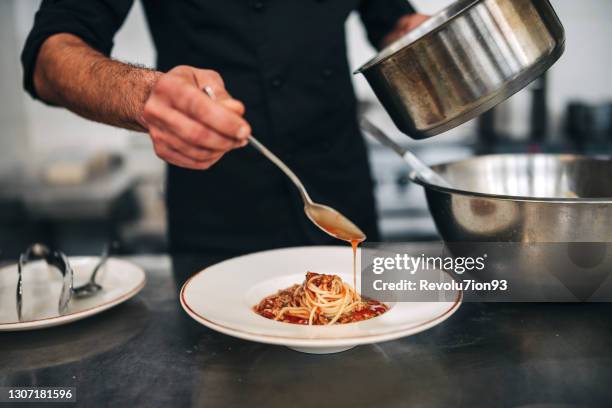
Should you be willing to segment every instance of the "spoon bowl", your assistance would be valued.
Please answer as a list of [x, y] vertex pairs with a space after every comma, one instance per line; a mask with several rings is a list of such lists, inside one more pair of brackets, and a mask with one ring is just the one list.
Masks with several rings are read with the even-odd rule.
[[335, 238], [349, 242], [361, 242], [367, 239], [365, 235], [353, 222], [336, 210], [328, 206], [316, 203], [311, 199], [302, 182], [288, 166], [256, 139], [252, 136], [249, 136], [249, 143], [281, 169], [294, 184], [297, 188], [304, 202], [304, 210], [307, 216], [316, 226], [329, 235]]
[[366, 235], [352, 222], [338, 211], [328, 206], [312, 202], [305, 204], [304, 210], [307, 216], [315, 225], [328, 234], [338, 239], [349, 242], [362, 242], [366, 239]]
[[115, 249], [117, 246], [117, 242], [112, 242], [104, 247], [103, 252], [98, 262], [94, 268], [88, 282], [78, 287], [73, 288], [73, 293], [75, 297], [79, 298], [83, 298], [92, 296], [104, 288], [96, 282], [96, 277], [100, 269], [105, 265], [111, 254], [111, 250]]

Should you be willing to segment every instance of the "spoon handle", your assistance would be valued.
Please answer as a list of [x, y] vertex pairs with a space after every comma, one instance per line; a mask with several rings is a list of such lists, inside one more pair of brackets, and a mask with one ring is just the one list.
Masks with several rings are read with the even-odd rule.
[[[313, 203], [300, 179], [297, 176], [286, 164], [254, 137], [251, 134], [248, 138], [250, 144], [271, 161], [282, 171], [285, 173], [298, 189], [301, 196], [306, 204], [311, 204]], [[214, 90], [209, 86], [205, 86], [203, 90], [212, 100], [217, 99]]]
[[98, 272], [101, 268], [109, 259], [111, 253], [111, 249], [117, 246], [117, 242], [111, 242], [106, 244], [98, 262], [95, 266], [89, 280], [90, 283], [95, 283], [96, 277]]
[[252, 135], [248, 138], [250, 144], [261, 153], [265, 156], [277, 166], [280, 170], [284, 172], [287, 176], [295, 185], [298, 189], [303, 199], [307, 203], [311, 205], [312, 201], [307, 192], [302, 182], [297, 176], [286, 164], [254, 137]]

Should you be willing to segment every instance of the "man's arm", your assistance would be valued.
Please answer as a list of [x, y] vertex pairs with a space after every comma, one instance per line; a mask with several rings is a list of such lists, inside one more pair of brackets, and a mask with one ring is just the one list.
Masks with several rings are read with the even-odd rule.
[[[220, 75], [213, 71], [182, 66], [163, 73], [122, 63], [109, 58], [113, 45], [113, 38], [125, 20], [134, 0], [43, 0], [35, 17], [34, 25], [26, 41], [22, 54], [25, 89], [35, 98], [67, 108], [84, 117], [101, 122], [134, 130], [148, 131], [157, 155], [164, 160], [177, 166], [195, 169], [207, 169], [228, 151], [246, 144], [246, 136], [251, 133], [248, 123], [243, 119], [244, 105], [228, 96]], [[217, 94], [217, 101], [213, 101], [202, 92], [203, 86], [211, 86]]]
[[37, 58], [33, 77], [35, 89], [39, 98], [52, 104], [62, 106], [86, 118], [108, 124], [133, 130], [146, 131], [147, 127], [142, 117], [144, 107], [154, 85], [161, 73], [112, 60], [90, 46], [79, 38], [71, 34], [62, 33], [51, 36], [43, 43]]
[[[116, 126], [149, 132], [157, 155], [164, 160], [181, 167], [196, 169], [207, 169], [228, 151], [246, 145], [246, 138], [251, 132], [249, 125], [243, 118], [244, 106], [227, 93], [220, 75], [213, 71], [183, 66], [175, 68], [166, 74], [112, 60], [96, 50], [75, 35], [60, 33], [49, 37], [42, 45], [38, 54], [33, 74], [34, 89], [38, 97], [46, 101], [66, 108], [86, 118]], [[201, 91], [205, 86], [212, 86], [218, 98], [215, 102]]]

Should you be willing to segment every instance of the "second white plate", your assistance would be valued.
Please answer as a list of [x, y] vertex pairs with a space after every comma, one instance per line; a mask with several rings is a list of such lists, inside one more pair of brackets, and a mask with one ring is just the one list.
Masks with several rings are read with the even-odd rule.
[[[16, 265], [0, 268], [0, 331], [32, 330], [65, 324], [99, 313], [123, 302], [134, 296], [145, 286], [145, 271], [133, 263], [111, 257], [99, 272], [96, 280], [104, 289], [92, 297], [80, 299], [73, 298], [69, 304], [68, 310], [62, 315], [58, 315], [58, 304], [62, 283], [62, 275], [42, 261], [29, 263], [23, 273], [24, 284], [23, 303], [23, 320], [18, 322], [16, 306], [16, 290], [18, 275]], [[74, 287], [87, 283], [94, 267], [98, 263], [99, 257], [70, 257], [69, 261], [74, 271]]]

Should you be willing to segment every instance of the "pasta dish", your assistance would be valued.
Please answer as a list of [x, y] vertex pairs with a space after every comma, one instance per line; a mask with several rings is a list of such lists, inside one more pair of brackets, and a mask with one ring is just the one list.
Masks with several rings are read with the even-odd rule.
[[362, 297], [338, 276], [307, 272], [306, 278], [302, 284], [296, 284], [264, 299], [254, 307], [254, 311], [263, 317], [282, 322], [307, 325], [327, 325], [348, 323], [367, 320], [385, 313], [390, 308], [383, 303]]

